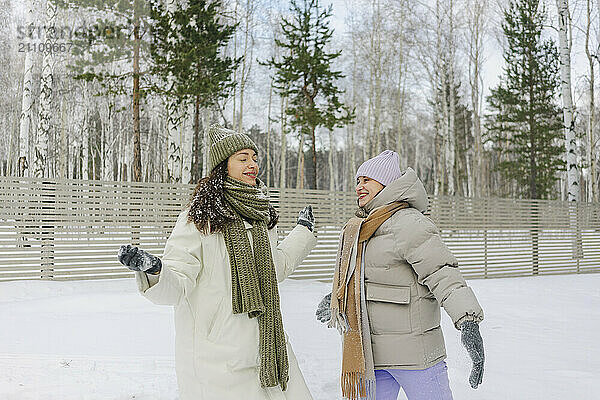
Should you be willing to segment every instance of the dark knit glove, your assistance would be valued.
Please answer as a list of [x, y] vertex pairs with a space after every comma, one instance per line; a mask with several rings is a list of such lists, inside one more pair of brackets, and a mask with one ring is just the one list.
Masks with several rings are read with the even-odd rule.
[[482, 382], [484, 367], [484, 352], [483, 341], [478, 328], [478, 323], [473, 321], [467, 321], [461, 324], [461, 342], [466, 349], [473, 363], [472, 370], [469, 378], [469, 382], [472, 388], [476, 389]]
[[119, 248], [118, 257], [119, 261], [133, 271], [140, 271], [155, 275], [161, 271], [162, 267], [162, 263], [159, 258], [149, 253], [134, 246], [128, 245], [124, 245]]
[[316, 313], [316, 318], [322, 323], [328, 323], [331, 318], [331, 311], [330, 307], [331, 301], [331, 292], [322, 299], [317, 308]]
[[306, 207], [301, 211], [299, 213], [297, 224], [305, 226], [312, 232], [313, 230], [315, 221], [312, 210], [312, 207], [313, 206], [309, 205]]

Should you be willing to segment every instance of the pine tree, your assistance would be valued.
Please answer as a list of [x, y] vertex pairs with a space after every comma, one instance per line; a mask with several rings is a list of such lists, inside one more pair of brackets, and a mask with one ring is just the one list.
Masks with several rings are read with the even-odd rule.
[[151, 54], [154, 66], [153, 72], [164, 80], [172, 82], [171, 86], [163, 88], [162, 92], [172, 100], [177, 109], [192, 103], [194, 107], [194, 159], [192, 167], [192, 182], [196, 182], [201, 178], [200, 109], [217, 105], [218, 100], [226, 96], [236, 83], [232, 78], [233, 72], [237, 67], [241, 59], [235, 59], [222, 55], [222, 51], [227, 45], [234, 33], [237, 25], [228, 25], [221, 22], [222, 18], [221, 11], [223, 7], [222, 1], [188, 0], [186, 5], [178, 4], [172, 12], [167, 12], [161, 0], [153, 0], [151, 16], [155, 23], [152, 30]]
[[538, 0], [516, 0], [510, 2], [510, 6], [504, 13], [503, 30], [509, 45], [504, 53], [505, 66], [503, 75], [499, 84], [487, 98], [492, 113], [487, 116], [487, 140], [492, 142], [495, 150], [503, 157], [497, 167], [502, 176], [516, 184], [518, 193], [533, 199], [548, 198], [555, 183], [558, 179], [557, 172], [564, 168], [564, 163], [561, 159], [563, 148], [561, 144], [562, 132], [561, 110], [555, 102], [559, 87], [559, 74], [558, 53], [554, 43], [551, 39], [543, 40], [541, 36], [545, 17], [545, 10]]
[[[351, 122], [354, 117], [353, 112], [341, 102], [339, 96], [344, 92], [336, 86], [336, 80], [344, 77], [341, 71], [332, 71], [332, 62], [341, 55], [341, 51], [327, 52], [326, 48], [331, 42], [333, 31], [329, 26], [328, 21], [332, 14], [332, 7], [322, 8], [317, 0], [291, 0], [291, 18], [282, 18], [281, 27], [284, 38], [274, 40], [284, 56], [279, 62], [272, 58], [265, 63], [276, 70], [274, 85], [283, 98], [289, 99], [285, 112], [290, 117], [289, 124], [299, 132], [301, 145], [307, 135], [309, 139], [312, 161], [307, 183], [310, 188], [317, 188], [317, 170], [316, 129], [321, 126], [329, 130], [342, 127]], [[299, 155], [304, 151], [300, 148]]]

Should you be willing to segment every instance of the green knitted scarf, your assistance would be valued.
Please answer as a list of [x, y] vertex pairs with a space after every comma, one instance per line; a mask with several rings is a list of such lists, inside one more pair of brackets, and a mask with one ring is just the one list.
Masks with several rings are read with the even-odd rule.
[[[286, 344], [281, 315], [277, 280], [267, 230], [269, 219], [269, 201], [264, 183], [257, 179], [258, 186], [252, 186], [228, 177], [224, 183], [224, 198], [228, 204], [240, 217], [224, 227], [224, 237], [230, 260], [232, 281], [232, 301], [234, 313], [248, 313], [250, 318], [258, 318], [259, 331], [260, 371], [260, 382], [262, 387], [269, 387], [281, 385], [282, 390], [286, 390], [288, 379], [288, 361]], [[242, 217], [252, 223], [251, 234], [253, 241], [251, 248]]]

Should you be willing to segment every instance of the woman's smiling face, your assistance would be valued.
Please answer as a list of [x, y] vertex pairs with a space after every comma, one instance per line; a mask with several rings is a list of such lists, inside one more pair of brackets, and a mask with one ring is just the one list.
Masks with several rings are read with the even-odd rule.
[[358, 199], [358, 203], [359, 207], [363, 207], [379, 193], [385, 186], [373, 179], [361, 176], [357, 178], [356, 192]]
[[251, 149], [243, 149], [230, 156], [227, 162], [227, 172], [230, 177], [248, 184], [251, 185], [256, 185], [256, 179], [258, 174], [259, 168], [257, 161], [257, 155], [255, 151]]

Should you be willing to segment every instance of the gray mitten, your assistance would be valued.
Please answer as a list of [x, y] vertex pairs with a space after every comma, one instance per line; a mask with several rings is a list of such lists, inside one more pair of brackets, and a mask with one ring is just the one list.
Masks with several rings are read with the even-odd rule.
[[322, 299], [317, 308], [316, 313], [317, 320], [318, 320], [322, 323], [328, 323], [331, 318], [331, 311], [330, 307], [331, 301], [331, 292]]
[[315, 219], [314, 218], [311, 205], [306, 206], [301, 212], [300, 210], [297, 224], [305, 226], [312, 232], [314, 228]]
[[124, 245], [119, 248], [118, 257], [119, 261], [133, 271], [140, 271], [155, 275], [161, 272], [162, 266], [161, 260], [157, 257], [152, 255], [149, 253], [134, 246], [128, 245]]
[[466, 349], [473, 363], [472, 371], [469, 378], [469, 382], [472, 388], [476, 389], [482, 382], [484, 367], [484, 352], [483, 341], [478, 328], [478, 323], [473, 321], [467, 321], [461, 324], [461, 342]]

